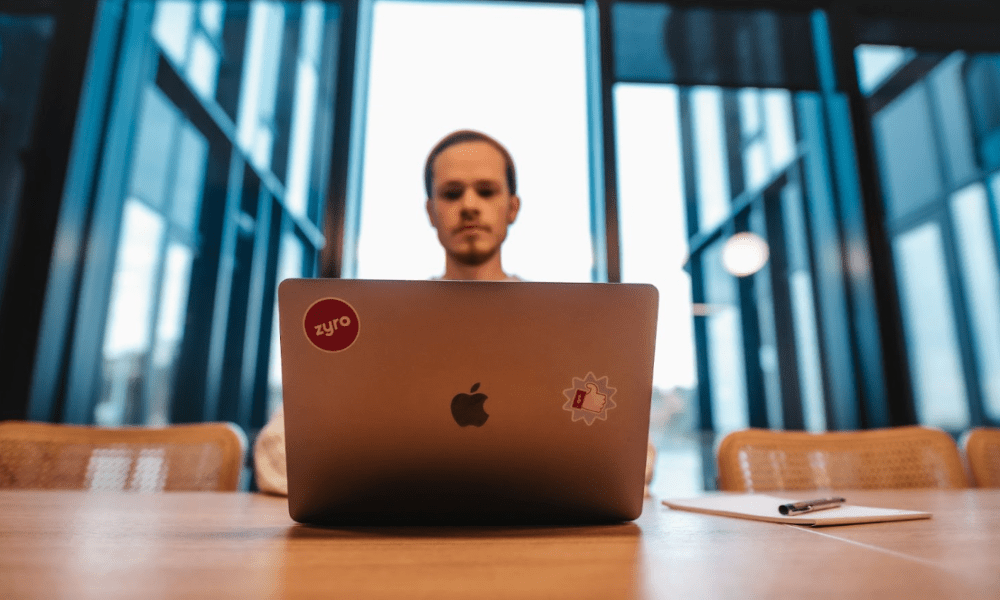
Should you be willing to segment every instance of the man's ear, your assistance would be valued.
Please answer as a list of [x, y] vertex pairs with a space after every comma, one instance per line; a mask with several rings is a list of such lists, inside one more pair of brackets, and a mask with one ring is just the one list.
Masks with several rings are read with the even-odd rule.
[[519, 212], [520, 205], [520, 201], [518, 195], [512, 195], [511, 198], [510, 204], [508, 209], [507, 220], [508, 225], [514, 223]]
[[428, 198], [425, 203], [426, 210], [430, 223], [435, 229], [437, 228], [436, 215], [433, 209], [433, 203], [432, 199]]

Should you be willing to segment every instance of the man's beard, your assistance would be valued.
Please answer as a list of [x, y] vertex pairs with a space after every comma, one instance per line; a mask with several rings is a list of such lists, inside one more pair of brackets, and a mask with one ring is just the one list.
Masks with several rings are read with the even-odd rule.
[[480, 266], [494, 257], [500, 249], [498, 244], [487, 249], [481, 250], [477, 249], [474, 243], [465, 246], [461, 251], [451, 252], [450, 254], [452, 258], [461, 264], [474, 267]]

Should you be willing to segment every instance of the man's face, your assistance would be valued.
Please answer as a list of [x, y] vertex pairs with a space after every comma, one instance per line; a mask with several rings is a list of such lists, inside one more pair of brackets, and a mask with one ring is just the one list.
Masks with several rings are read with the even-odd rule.
[[506, 236], [508, 225], [514, 222], [519, 208], [519, 199], [509, 191], [506, 180], [506, 165], [502, 154], [490, 143], [475, 141], [453, 145], [439, 154], [433, 165], [433, 196], [427, 200], [427, 210], [431, 223], [437, 231], [439, 240], [448, 255], [461, 263], [476, 266], [484, 263], [497, 254]]

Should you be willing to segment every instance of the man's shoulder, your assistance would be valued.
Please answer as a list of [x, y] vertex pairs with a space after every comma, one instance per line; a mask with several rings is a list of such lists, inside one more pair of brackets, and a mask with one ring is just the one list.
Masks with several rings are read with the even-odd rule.
[[[524, 282], [527, 281], [518, 276], [514, 275], [508, 275], [503, 279], [497, 281], [510, 282]], [[441, 276], [429, 277], [428, 281], [447, 281]]]

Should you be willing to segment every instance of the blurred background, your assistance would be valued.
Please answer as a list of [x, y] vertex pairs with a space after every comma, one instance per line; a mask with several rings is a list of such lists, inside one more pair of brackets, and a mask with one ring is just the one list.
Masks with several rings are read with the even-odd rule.
[[304, 276], [423, 279], [443, 273], [443, 254], [424, 213], [423, 163], [434, 142], [456, 128], [486, 131], [508, 146], [517, 164], [522, 211], [504, 249], [505, 270], [532, 281], [648, 282], [658, 286], [661, 300], [650, 436], [661, 452], [653, 493], [676, 495], [714, 488], [713, 443], [728, 431], [748, 427], [821, 431], [924, 423], [957, 434], [974, 425], [1000, 425], [1000, 40], [1000, 16], [990, 0], [769, 0], [497, 2], [132, 0], [0, 1], [0, 418], [116, 426], [229, 420], [254, 435], [281, 401], [274, 290], [281, 279]]

